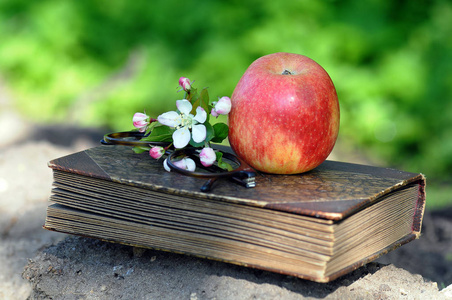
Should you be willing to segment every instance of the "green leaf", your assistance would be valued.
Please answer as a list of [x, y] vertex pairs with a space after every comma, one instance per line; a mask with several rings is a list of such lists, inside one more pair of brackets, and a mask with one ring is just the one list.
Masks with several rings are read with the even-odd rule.
[[207, 88], [204, 88], [201, 92], [200, 96], [195, 100], [197, 101], [192, 102], [193, 107], [191, 112], [194, 116], [196, 113], [196, 109], [199, 105], [200, 106], [207, 112], [207, 118], [206, 122], [208, 122], [210, 117], [209, 110], [209, 96]]
[[135, 153], [140, 154], [146, 152], [150, 150], [150, 147], [141, 146], [137, 146], [132, 148]]
[[190, 92], [185, 92], [185, 99], [186, 99], [191, 102], [191, 103], [194, 107], [194, 102], [198, 99], [199, 95], [198, 97], [197, 89], [192, 87], [191, 86]]
[[199, 99], [200, 99], [200, 106], [208, 112], [209, 108], [209, 96], [207, 88], [204, 88], [201, 92]]
[[232, 171], [233, 169], [231, 165], [229, 163], [225, 162], [222, 160], [223, 154], [222, 152], [215, 152], [216, 156], [217, 163], [218, 167], [219, 167], [228, 171]]
[[223, 123], [217, 123], [213, 125], [214, 135], [214, 136], [211, 140], [212, 142], [217, 143], [221, 143], [228, 135], [228, 133], [229, 129], [227, 124]]
[[194, 147], [197, 148], [202, 147], [204, 145], [204, 141], [200, 142], [201, 143], [197, 143], [192, 139], [194, 138], [191, 138], [189, 144]]
[[215, 134], [214, 129], [210, 123], [204, 123], [204, 124], [206, 127], [206, 137], [205, 141], [208, 142], [212, 140], [215, 136]]
[[172, 135], [175, 130], [167, 126], [157, 126], [155, 127], [154, 127], [149, 136], [146, 137], [141, 139], [142, 141], [157, 142], [172, 142]]
[[148, 130], [147, 128], [145, 135], [148, 136], [156, 126], [156, 125], [160, 124], [157, 122], [153, 122], [148, 126]]

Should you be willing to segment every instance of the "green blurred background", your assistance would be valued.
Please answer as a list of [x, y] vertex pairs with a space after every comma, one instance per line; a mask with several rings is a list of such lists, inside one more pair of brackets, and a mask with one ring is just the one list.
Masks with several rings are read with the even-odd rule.
[[174, 109], [174, 101], [183, 95], [176, 93], [178, 77], [183, 76], [196, 80], [197, 88], [208, 86], [211, 97], [230, 95], [239, 79], [251, 62], [263, 55], [283, 51], [307, 55], [325, 68], [335, 83], [341, 106], [341, 125], [337, 151], [345, 158], [359, 155], [376, 164], [424, 173], [428, 179], [428, 206], [435, 208], [452, 204], [452, 2], [443, 0], [417, 1], [350, 0], [346, 1], [195, 1], [158, 0], [154, 1], [48, 0], [0, 0], [0, 78], [12, 95], [15, 107], [24, 117], [37, 123], [63, 124], [124, 130], [131, 129], [132, 113], [144, 110], [154, 117], [165, 111]]

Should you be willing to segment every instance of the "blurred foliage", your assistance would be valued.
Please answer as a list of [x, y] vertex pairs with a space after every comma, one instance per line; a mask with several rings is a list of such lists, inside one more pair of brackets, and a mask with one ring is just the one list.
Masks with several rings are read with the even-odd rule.
[[415, 172], [422, 172], [439, 184], [452, 182], [452, 2], [444, 0], [398, 1], [371, 0], [319, 1], [192, 1], [158, 0], [154, 1], [56, 0], [1, 0], [0, 5], [0, 75], [12, 91], [18, 108], [27, 116], [37, 121], [72, 122], [89, 126], [108, 126], [114, 130], [130, 129], [133, 112], [144, 110], [153, 117], [165, 111], [174, 109], [174, 101], [183, 95], [176, 94], [178, 77], [185, 76], [197, 81], [197, 87], [208, 86], [211, 97], [231, 95], [235, 85], [249, 64], [260, 56], [281, 51], [307, 55], [323, 66], [331, 76], [337, 88], [341, 106], [340, 140], [351, 149], [368, 149], [368, 155], [389, 165]]

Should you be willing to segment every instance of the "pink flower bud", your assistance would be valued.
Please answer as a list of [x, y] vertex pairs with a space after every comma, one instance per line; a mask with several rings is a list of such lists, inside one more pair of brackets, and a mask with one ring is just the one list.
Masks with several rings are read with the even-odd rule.
[[163, 147], [157, 146], [155, 146], [151, 148], [149, 152], [150, 156], [155, 159], [158, 159], [163, 156], [164, 153], [165, 155], [165, 149]]
[[189, 79], [185, 77], [180, 77], [179, 82], [180, 87], [185, 91], [189, 91], [191, 88], [191, 84]]
[[145, 115], [147, 114], [139, 113], [135, 113], [133, 117], [133, 126], [137, 128], [139, 131], [140, 132], [145, 132], [149, 123], [149, 116]]
[[214, 102], [214, 107], [212, 110], [211, 115], [215, 117], [218, 117], [218, 115], [226, 115], [230, 112], [231, 108], [231, 102], [230, 98], [225, 96], [225, 97], [220, 98], [218, 102]]
[[213, 149], [209, 147], [204, 147], [206, 148], [203, 148], [199, 156], [200, 158], [201, 164], [206, 167], [213, 165], [213, 164], [216, 160], [216, 155]]

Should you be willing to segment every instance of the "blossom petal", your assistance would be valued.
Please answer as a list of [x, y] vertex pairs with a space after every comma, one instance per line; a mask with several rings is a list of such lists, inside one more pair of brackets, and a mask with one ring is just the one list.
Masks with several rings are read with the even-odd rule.
[[204, 125], [200, 124], [201, 125], [193, 125], [192, 128], [192, 134], [194, 142], [198, 143], [203, 142], [206, 138], [206, 128]]
[[175, 127], [181, 124], [181, 119], [180, 114], [174, 111], [170, 111], [162, 114], [158, 116], [157, 121], [158, 119], [158, 122], [164, 125], [171, 127]]
[[137, 113], [134, 114], [133, 118], [133, 122], [137, 122], [144, 121], [150, 116], [145, 115], [147, 114], [137, 112]]
[[205, 122], [207, 118], [207, 114], [205, 110], [200, 106], [199, 105], [196, 109], [196, 115], [193, 119], [200, 123], [204, 123]]
[[188, 127], [182, 127], [174, 132], [172, 136], [173, 140], [174, 147], [177, 148], [182, 148], [186, 146], [189, 143], [191, 135], [189, 130]]
[[220, 114], [225, 115], [229, 113], [231, 109], [231, 102], [230, 98], [225, 96], [225, 97], [220, 98], [218, 102], [216, 103], [215, 108], [216, 113]]
[[212, 148], [208, 147], [204, 147], [206, 148], [203, 148], [199, 155], [201, 163], [203, 166], [208, 167], [212, 165], [216, 160], [216, 156], [215, 152]]
[[135, 121], [134, 123], [133, 121], [133, 126], [139, 130], [139, 132], [145, 132], [149, 123], [150, 122], [142, 121]]
[[186, 170], [194, 172], [196, 168], [196, 163], [190, 158], [184, 158], [186, 165]]
[[172, 162], [175, 166], [181, 169], [185, 170], [186, 168], [187, 167], [185, 158], [184, 158], [180, 160], [172, 161]]
[[217, 117], [220, 115], [216, 112], [215, 108], [212, 108], [211, 113], [211, 114], [213, 117]]
[[182, 100], [178, 100], [176, 101], [176, 105], [179, 111], [184, 114], [187, 115], [189, 115], [192, 109], [192, 105], [188, 100], [184, 99]]
[[165, 159], [163, 163], [164, 169], [169, 172], [171, 172], [171, 170], [168, 165], [167, 163], [167, 159]]
[[182, 159], [177, 161], [173, 161], [173, 164], [177, 167], [181, 169], [191, 171], [195, 171], [196, 167], [196, 165], [194, 161], [191, 158], [185, 157]]

